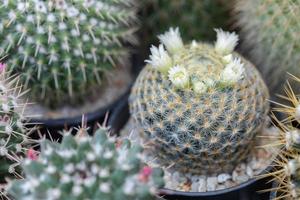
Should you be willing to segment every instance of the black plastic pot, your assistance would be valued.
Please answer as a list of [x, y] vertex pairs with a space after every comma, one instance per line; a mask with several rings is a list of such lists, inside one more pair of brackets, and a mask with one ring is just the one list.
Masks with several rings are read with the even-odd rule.
[[[244, 183], [234, 187], [226, 189], [216, 191], [206, 192], [182, 192], [173, 190], [165, 189], [160, 189], [160, 196], [165, 199], [170, 200], [270, 200], [270, 192], [258, 192], [264, 190], [272, 188], [272, 183], [269, 178], [258, 179], [252, 179]], [[128, 101], [123, 101], [115, 108], [109, 120], [108, 124], [111, 125], [113, 133], [117, 134], [124, 126], [127, 122], [130, 116], [129, 111]], [[265, 170], [270, 172], [271, 167]]]
[[[38, 126], [38, 132], [33, 133], [31, 136], [34, 138], [39, 138], [40, 133], [45, 136], [49, 138], [51, 133], [52, 139], [60, 139], [62, 138], [59, 132], [65, 129], [68, 129], [72, 127], [77, 127], [81, 126], [82, 122], [82, 115], [74, 117], [55, 119], [33, 119], [29, 121], [28, 127]], [[131, 88], [130, 84], [127, 91], [123, 94], [115, 101], [105, 107], [97, 109], [95, 111], [84, 114], [84, 119], [88, 127], [90, 127], [89, 132], [91, 135], [97, 124], [101, 124], [104, 122], [106, 115], [110, 116], [114, 109], [120, 107], [119, 104], [123, 102], [127, 102], [128, 94]], [[131, 74], [134, 80], [143, 66], [143, 62], [140, 58], [138, 52], [133, 52], [131, 59]], [[114, 124], [111, 124], [111, 128], [114, 129]], [[125, 118], [127, 116], [122, 116]]]

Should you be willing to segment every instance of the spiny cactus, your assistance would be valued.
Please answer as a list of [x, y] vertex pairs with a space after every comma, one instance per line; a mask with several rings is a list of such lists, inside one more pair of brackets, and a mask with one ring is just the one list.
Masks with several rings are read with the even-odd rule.
[[5, 178], [14, 176], [21, 177], [21, 172], [19, 166], [25, 151], [31, 140], [27, 137], [30, 132], [25, 126], [25, 119], [23, 114], [26, 104], [21, 104], [18, 98], [23, 95], [19, 81], [18, 77], [14, 76], [9, 78], [5, 72], [5, 65], [0, 62], [0, 99], [1, 103], [0, 110], [0, 181], [1, 183], [5, 182]]
[[148, 50], [148, 46], [156, 41], [156, 37], [153, 37], [172, 26], [177, 26], [181, 27], [182, 35], [184, 39], [194, 38], [195, 39], [204, 39], [211, 42], [214, 38], [213, 27], [220, 27], [225, 28], [228, 22], [229, 17], [227, 5], [223, 0], [203, 0], [199, 1], [191, 0], [177, 0], [173, 1], [167, 0], [142, 0], [141, 7], [142, 11], [141, 14], [141, 18], [143, 22], [141, 32], [143, 38], [142, 43], [144, 47]]
[[25, 88], [30, 88], [30, 98], [46, 105], [55, 106], [59, 106], [65, 103], [78, 103], [83, 100], [86, 95], [98, 89], [105, 80], [104, 75], [111, 69], [120, 65], [125, 65], [128, 54], [128, 49], [125, 44], [137, 42], [134, 35], [136, 18], [136, 5], [134, 0], [101, 0], [103, 1], [89, 0], [76, 1], [74, 0], [51, 0], [47, 1], [39, 0], [2, 0], [0, 3], [0, 56], [7, 54], [9, 55], [8, 62], [13, 72], [21, 74], [21, 79]]
[[[298, 200], [300, 197], [300, 131], [299, 126], [295, 126], [295, 124], [299, 125], [300, 121], [300, 105], [299, 94], [295, 93], [292, 87], [288, 81], [285, 87], [285, 91], [286, 95], [281, 97], [286, 101], [288, 101], [288, 106], [281, 103], [277, 103], [277, 107], [273, 109], [275, 113], [276, 112], [283, 114], [286, 118], [281, 121], [273, 115], [274, 118], [281, 129], [281, 131], [275, 141], [274, 138], [270, 138], [270, 143], [267, 147], [277, 147], [282, 148], [278, 157], [274, 162], [277, 170], [268, 174], [274, 176], [274, 179], [277, 181], [278, 185], [274, 190], [277, 190], [277, 199], [287, 199]], [[292, 75], [292, 79], [296, 82], [300, 83], [300, 79], [297, 77]]]
[[300, 46], [299, 42], [300, 36], [300, 24], [299, 20], [300, 14], [300, 0], [292, 1], [293, 0], [282, 1], [260, 0], [240, 0], [235, 2], [236, 22], [242, 32], [240, 32], [244, 40], [241, 45], [243, 50], [248, 53], [251, 59], [258, 67], [266, 81], [266, 82], [273, 94], [278, 93], [283, 93], [283, 89], [282, 87], [287, 77], [287, 72], [300, 77], [300, 72], [299, 68], [300, 58], [298, 55], [300, 52]]
[[246, 159], [251, 149], [257, 132], [262, 128], [268, 112], [268, 90], [255, 67], [233, 50], [239, 38], [235, 34], [217, 30], [217, 40], [214, 46], [209, 44], [193, 42], [187, 45], [183, 44], [179, 31], [171, 28], [167, 33], [159, 36], [161, 43], [157, 49], [154, 45], [151, 49], [152, 54], [148, 63], [140, 74], [132, 90], [130, 98], [130, 110], [136, 124], [144, 129], [143, 137], [150, 151], [156, 156], [163, 166], [171, 165], [179, 171], [197, 174], [210, 174], [231, 171], [237, 164]]
[[31, 199], [35, 200], [42, 199], [85, 199], [132, 200], [130, 199], [140, 200], [155, 199], [153, 193], [157, 187], [162, 186], [163, 182], [161, 169], [150, 168], [142, 164], [140, 159], [141, 147], [137, 145], [133, 145], [127, 140], [120, 141], [108, 136], [107, 128], [99, 128], [95, 133], [93, 137], [89, 137], [85, 129], [80, 129], [75, 139], [69, 132], [65, 133], [61, 144], [44, 140], [41, 145], [41, 153], [37, 159], [26, 159], [23, 165], [25, 173], [25, 179], [14, 181], [9, 184], [8, 191], [15, 199]]

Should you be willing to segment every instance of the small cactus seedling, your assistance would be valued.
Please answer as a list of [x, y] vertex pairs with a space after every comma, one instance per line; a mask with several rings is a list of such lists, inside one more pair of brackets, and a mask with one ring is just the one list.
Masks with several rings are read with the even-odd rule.
[[25, 88], [30, 88], [30, 98], [46, 105], [53, 106], [57, 106], [70, 103], [75, 104], [83, 101], [86, 94], [90, 94], [104, 82], [104, 76], [108, 71], [118, 65], [125, 65], [128, 55], [128, 48], [124, 45], [137, 42], [134, 35], [136, 20], [136, 5], [134, 0], [84, 0], [80, 1], [68, 0], [2, 0], [0, 3], [0, 56], [8, 55], [8, 63], [14, 73], [20, 73], [22, 82]]
[[263, 0], [238, 0], [234, 7], [236, 14], [236, 23], [240, 30], [240, 33], [243, 38], [241, 46], [245, 53], [249, 53], [249, 56], [257, 66], [266, 80], [268, 86], [273, 96], [277, 93], [283, 93], [283, 84], [288, 76], [287, 76], [286, 71], [298, 77], [300, 76], [300, 57], [298, 56], [300, 52], [300, 24], [299, 20], [300, 16], [300, 1], [298, 0], [277, 1]]
[[[14, 177], [19, 178], [23, 175], [20, 169], [20, 166], [22, 159], [25, 155], [25, 151], [29, 146], [29, 144], [33, 142], [28, 136], [30, 134], [30, 130], [25, 127], [25, 118], [23, 114], [26, 104], [21, 104], [19, 98], [23, 95], [19, 81], [18, 77], [14, 76], [7, 76], [5, 69], [5, 64], [0, 63], [0, 128], [0, 184], [4, 183], [6, 182], [5, 178], [9, 178]], [[0, 198], [3, 198], [2, 194], [0, 190]]]
[[197, 174], [210, 174], [222, 172], [230, 172], [239, 163], [245, 160], [253, 146], [254, 138], [263, 126], [268, 111], [269, 105], [267, 101], [268, 91], [258, 72], [253, 65], [237, 53], [233, 51], [238, 41], [238, 35], [217, 29], [217, 40], [214, 46], [209, 44], [194, 41], [187, 45], [183, 44], [178, 28], [172, 29], [159, 37], [161, 43], [158, 48], [153, 46], [151, 52], [150, 59], [145, 61], [149, 63], [141, 72], [132, 90], [130, 101], [130, 110], [136, 124], [144, 129], [143, 136], [146, 142], [145, 146], [157, 157], [163, 166], [171, 165], [179, 171]]
[[[277, 103], [278, 107], [274, 108], [274, 112], [278, 112], [286, 117], [282, 120], [278, 120], [273, 114], [273, 118], [274, 118], [281, 129], [280, 133], [274, 142], [269, 142], [271, 143], [266, 146], [271, 147], [279, 147], [281, 150], [279, 155], [274, 162], [277, 170], [268, 174], [274, 176], [274, 179], [277, 181], [278, 185], [274, 190], [277, 190], [278, 195], [276, 199], [287, 199], [298, 200], [300, 197], [300, 131], [299, 127], [295, 126], [295, 123], [299, 125], [300, 119], [300, 104], [299, 95], [295, 93], [292, 87], [288, 81], [285, 88], [286, 96], [280, 96], [283, 100], [288, 101], [288, 106], [281, 103]], [[295, 76], [291, 75], [295, 82], [300, 83], [300, 79]]]
[[8, 187], [9, 194], [15, 198], [21, 200], [30, 199], [34, 200], [45, 199], [72, 199], [76, 200], [87, 199], [126, 200], [142, 200], [155, 199], [155, 188], [163, 186], [162, 170], [148, 167], [143, 165], [140, 159], [140, 154], [142, 149], [140, 146], [131, 144], [128, 140], [119, 141], [109, 136], [106, 128], [99, 128], [95, 133], [93, 137], [89, 137], [85, 129], [80, 129], [75, 139], [70, 133], [65, 133], [61, 144], [44, 140], [41, 145], [41, 152], [38, 158], [25, 160], [23, 167], [25, 174], [25, 179], [11, 182]]

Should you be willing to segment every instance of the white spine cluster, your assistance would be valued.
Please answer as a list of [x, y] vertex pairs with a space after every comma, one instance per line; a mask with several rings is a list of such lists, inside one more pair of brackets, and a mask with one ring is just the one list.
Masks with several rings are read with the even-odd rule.
[[173, 67], [169, 70], [169, 80], [176, 86], [174, 87], [180, 88], [184, 88], [189, 86], [189, 75], [187, 71], [184, 67], [177, 65]]
[[230, 84], [235, 83], [242, 78], [243, 78], [244, 68], [244, 64], [242, 63], [240, 58], [234, 58], [230, 63], [226, 65], [225, 69], [221, 72], [221, 81], [224, 83], [228, 83]]
[[223, 55], [227, 55], [231, 53], [234, 49], [238, 42], [238, 35], [233, 32], [233, 33], [223, 31], [222, 29], [215, 29], [215, 30], [217, 33], [217, 40], [215, 44], [215, 50], [219, 53]]
[[290, 150], [294, 144], [299, 145], [300, 145], [300, 134], [298, 130], [294, 130], [292, 131], [286, 132], [285, 135], [285, 139], [286, 149]]
[[169, 55], [167, 51], [164, 48], [162, 44], [160, 44], [158, 48], [154, 46], [153, 45], [150, 49], [151, 53], [150, 58], [151, 59], [144, 61], [150, 64], [159, 71], [163, 73], [167, 73], [170, 68], [172, 65], [172, 60]]
[[174, 29], [174, 28], [171, 27], [167, 32], [163, 34], [158, 36], [159, 40], [160, 38], [161, 43], [163, 43], [166, 47], [169, 53], [173, 54], [179, 51], [184, 48], [183, 42], [181, 37], [180, 34], [178, 27]]

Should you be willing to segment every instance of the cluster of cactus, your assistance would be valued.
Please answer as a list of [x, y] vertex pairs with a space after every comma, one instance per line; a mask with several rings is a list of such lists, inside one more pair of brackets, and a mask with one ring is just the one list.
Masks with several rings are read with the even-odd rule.
[[300, 1], [281, 1], [259, 0], [241, 0], [236, 2], [235, 6], [236, 18], [236, 23], [241, 31], [240, 32], [243, 38], [242, 49], [249, 55], [251, 59], [257, 66], [266, 80], [266, 82], [273, 94], [278, 93], [283, 93], [282, 83], [284, 83], [287, 77], [287, 72], [300, 77], [300, 72], [299, 68], [300, 58], [298, 55], [300, 52], [299, 36], [300, 26], [299, 20], [300, 14]]
[[39, 0], [5, 0], [0, 2], [0, 58], [4, 55], [8, 55], [8, 63], [13, 73], [20, 73], [21, 80], [25, 88], [30, 88], [30, 97], [33, 101], [37, 101], [49, 106], [59, 106], [65, 103], [71, 103], [75, 104], [81, 102], [86, 94], [90, 94], [104, 82], [105, 74], [111, 69], [119, 65], [125, 65], [128, 55], [128, 48], [125, 44], [135, 43], [136, 39], [134, 35], [136, 20], [136, 5], [134, 0], [108, 0], [104, 1], [88, 0], [78, 1], [70, 0], [51, 0], [47, 1]]
[[21, 88], [18, 77], [16, 76], [8, 77], [5, 71], [5, 64], [0, 63], [0, 99], [1, 103], [0, 108], [0, 181], [1, 183], [5, 182], [5, 178], [14, 177], [21, 177], [20, 165], [26, 149], [31, 142], [28, 136], [30, 132], [25, 126], [25, 119], [23, 115], [24, 110], [26, 105], [19, 102], [19, 98], [23, 95]]
[[148, 50], [150, 45], [157, 41], [156, 40], [155, 36], [163, 31], [167, 30], [171, 26], [177, 26], [181, 28], [183, 38], [188, 39], [192, 38], [197, 39], [204, 39], [211, 42], [214, 38], [213, 28], [218, 27], [225, 28], [226, 21], [229, 17], [228, 10], [226, 3], [222, 0], [203, 0], [199, 1], [189, 0], [178, 0], [174, 1], [164, 0], [143, 0], [141, 8], [141, 19], [143, 22], [141, 33], [142, 37], [146, 39], [142, 41], [143, 48]]
[[[275, 160], [275, 165], [278, 169], [270, 173], [276, 181], [278, 185], [275, 189], [277, 190], [277, 199], [291, 199], [296, 200], [300, 198], [300, 131], [299, 126], [295, 125], [300, 123], [300, 106], [299, 95], [295, 93], [292, 87], [288, 81], [285, 87], [286, 96], [281, 96], [286, 102], [287, 100], [289, 105], [277, 103], [278, 107], [274, 108], [274, 112], [278, 112], [281, 116], [285, 116], [284, 120], [280, 120], [273, 115], [281, 130], [280, 133], [276, 139], [271, 141], [268, 147], [279, 146], [281, 149], [279, 156]], [[300, 79], [292, 75], [292, 79], [296, 82], [300, 83]]]
[[187, 173], [208, 175], [222, 172], [229, 172], [241, 162], [247, 158], [258, 133], [263, 126], [269, 109], [267, 88], [254, 66], [237, 53], [233, 51], [238, 41], [238, 36], [234, 33], [225, 32], [217, 28], [217, 40], [214, 46], [209, 44], [194, 41], [184, 46], [178, 29], [171, 28], [168, 32], [159, 36], [161, 43], [158, 48], [153, 46], [151, 50], [150, 60], [145, 61], [149, 63], [140, 74], [132, 90], [130, 98], [130, 109], [136, 125], [143, 129], [142, 137], [145, 141], [145, 146], [147, 151], [154, 154], [163, 167], [172, 165], [175, 170]]
[[20, 200], [25, 199], [96, 199], [127, 200], [132, 199], [139, 200], [156, 199], [153, 193], [158, 187], [163, 185], [163, 173], [161, 169], [151, 168], [142, 164], [141, 159], [141, 153], [142, 149], [139, 145], [131, 144], [126, 138], [122, 141], [108, 135], [109, 133], [105, 127], [100, 127], [95, 133], [93, 137], [89, 137], [85, 128], [79, 129], [76, 137], [72, 136], [69, 132], [65, 132], [61, 144], [45, 140], [41, 144], [41, 151], [39, 156], [24, 160], [23, 168], [25, 175], [24, 179], [11, 182], [8, 187], [9, 194], [13, 197]]

